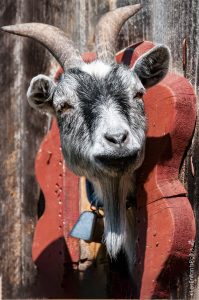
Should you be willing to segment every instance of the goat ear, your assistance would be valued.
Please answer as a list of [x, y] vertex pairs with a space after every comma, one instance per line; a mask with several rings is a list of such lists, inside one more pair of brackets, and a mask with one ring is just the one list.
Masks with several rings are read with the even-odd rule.
[[47, 113], [54, 114], [54, 109], [52, 103], [52, 96], [56, 85], [52, 79], [44, 75], [38, 75], [31, 80], [30, 85], [27, 92], [27, 96], [30, 106], [42, 112]]
[[134, 66], [133, 69], [134, 71], [137, 75], [145, 88], [149, 88], [161, 81], [164, 78], [168, 71], [169, 67], [170, 56], [170, 52], [169, 48], [163, 45], [158, 45], [144, 54], [136, 61]]

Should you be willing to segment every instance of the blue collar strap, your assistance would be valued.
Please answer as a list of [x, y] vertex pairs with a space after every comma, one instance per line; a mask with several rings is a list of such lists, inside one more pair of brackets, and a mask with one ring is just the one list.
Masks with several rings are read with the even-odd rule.
[[101, 200], [95, 195], [94, 188], [92, 183], [86, 179], [86, 189], [88, 201], [90, 202], [91, 206], [93, 206], [97, 208], [97, 209], [103, 207], [103, 204]]
[[[97, 208], [97, 209], [102, 208], [103, 208], [103, 203], [95, 194], [93, 185], [87, 178], [86, 181], [86, 191], [88, 200], [92, 207], [93, 206]], [[130, 207], [136, 207], [136, 199], [134, 195], [132, 196], [127, 198], [126, 205], [127, 210]]]

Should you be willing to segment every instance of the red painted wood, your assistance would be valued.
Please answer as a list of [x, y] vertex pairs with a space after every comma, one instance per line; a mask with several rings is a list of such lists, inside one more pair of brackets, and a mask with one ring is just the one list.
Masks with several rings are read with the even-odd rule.
[[[59, 134], [57, 126], [54, 120], [51, 129], [45, 138], [41, 145], [36, 158], [35, 169], [36, 176], [45, 197], [45, 210], [38, 222], [36, 227], [32, 249], [32, 253], [33, 259], [38, 269], [38, 290], [40, 296], [59, 298], [67, 296], [72, 297], [76, 297], [76, 290], [75, 283], [71, 280], [73, 277], [71, 271], [74, 266], [79, 260], [79, 242], [69, 236], [69, 232], [79, 215], [79, 202], [78, 179], [73, 173], [69, 171], [65, 165], [61, 151]], [[69, 271], [69, 277], [66, 275]]]
[[116, 62], [119, 63], [123, 62], [122, 63], [129, 66], [133, 66], [133, 65], [135, 62], [141, 55], [149, 50], [154, 47], [154, 44], [152, 42], [148, 41], [143, 41], [145, 42], [140, 42], [136, 44], [134, 44], [121, 51], [117, 53], [116, 58]]
[[[145, 108], [148, 120], [148, 128], [146, 148], [146, 157], [143, 165], [138, 174], [137, 205], [138, 203], [137, 218], [138, 235], [137, 246], [137, 261], [134, 280], [138, 294], [132, 289], [132, 297], [138, 296], [143, 299], [155, 297], [169, 297], [171, 282], [175, 280], [176, 275], [185, 269], [192, 243], [195, 237], [195, 224], [192, 210], [184, 188], [178, 179], [179, 168], [186, 148], [191, 138], [196, 118], [195, 99], [192, 87], [186, 79], [170, 73], [160, 84], [148, 90], [144, 98]], [[35, 233], [33, 248], [33, 258], [38, 267], [38, 275], [44, 274], [41, 281], [48, 278], [48, 286], [51, 291], [47, 293], [53, 297], [56, 293], [56, 298], [65, 295], [65, 297], [75, 297], [75, 279], [72, 275], [72, 269], [79, 258], [78, 241], [68, 237], [69, 230], [78, 218], [79, 211], [78, 178], [71, 173], [63, 164], [63, 160], [61, 152], [58, 130], [54, 121], [52, 128], [41, 145], [36, 161], [36, 173], [38, 181], [44, 193], [46, 206], [43, 216], [39, 219]], [[120, 51], [116, 57], [117, 62], [121, 62], [131, 66], [140, 55], [153, 47], [152, 42], [144, 42]], [[95, 54], [86, 53], [82, 56], [87, 63], [96, 58]], [[118, 286], [114, 286], [114, 295], [118, 294], [121, 287], [118, 281]], [[63, 280], [63, 272], [68, 273], [67, 280]], [[62, 268], [65, 263], [65, 272]], [[63, 286], [60, 290], [61, 282]]]
[[[196, 100], [193, 89], [189, 82], [183, 77], [169, 73], [164, 80], [154, 87], [148, 90], [144, 98], [145, 110], [148, 121], [148, 126], [145, 161], [138, 173], [137, 179], [138, 183], [137, 200], [138, 209], [137, 214], [137, 224], [138, 230], [136, 275], [134, 279], [137, 284], [140, 298], [144, 299], [153, 297], [158, 298], [168, 298], [172, 287], [171, 283], [175, 284], [175, 278], [181, 274], [188, 266], [189, 256], [195, 236], [195, 222], [192, 208], [186, 195], [186, 191], [178, 179], [180, 165], [186, 148], [192, 136], [195, 124], [196, 116]], [[132, 65], [139, 56], [154, 45], [149, 42], [144, 42], [137, 47], [133, 53], [130, 64]], [[120, 54], [119, 60], [125, 60], [125, 52]]]
[[[144, 299], [152, 296], [165, 298], [169, 296], [170, 283], [180, 274], [187, 265], [193, 241], [195, 238], [195, 225], [193, 212], [188, 199], [186, 196], [186, 191], [178, 179], [179, 170], [183, 155], [192, 135], [195, 123], [196, 115], [195, 103], [196, 99], [192, 87], [185, 78], [170, 73], [162, 82], [149, 90], [144, 98], [146, 112], [149, 123], [147, 137], [146, 155], [144, 163], [139, 172], [138, 179], [138, 191], [137, 195], [138, 203], [138, 262], [137, 269], [140, 273], [141, 292], [140, 297]], [[163, 289], [165, 291], [162, 296]]]

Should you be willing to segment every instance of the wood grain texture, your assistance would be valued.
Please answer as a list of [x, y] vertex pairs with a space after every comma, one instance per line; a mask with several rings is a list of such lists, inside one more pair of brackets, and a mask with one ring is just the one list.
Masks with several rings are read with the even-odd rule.
[[[48, 73], [52, 58], [43, 47], [30, 40], [12, 36], [7, 34], [0, 33], [1, 46], [0, 51], [0, 88], [1, 98], [0, 121], [0, 149], [1, 153], [0, 160], [1, 165], [0, 180], [1, 201], [0, 206], [0, 275], [2, 275], [3, 298], [32, 297], [31, 293], [35, 275], [34, 267], [31, 257], [31, 246], [34, 227], [37, 216], [37, 203], [39, 196], [39, 191], [34, 176], [34, 157], [44, 133], [47, 129], [47, 117], [39, 115], [28, 106], [26, 100], [26, 92], [28, 84], [31, 78], [39, 73]], [[0, 25], [7, 25], [22, 22], [43, 22], [57, 26], [68, 32], [81, 52], [94, 50], [94, 27], [100, 16], [110, 9], [126, 5], [141, 2], [144, 6], [141, 12], [127, 22], [121, 31], [118, 40], [118, 50], [131, 43], [146, 39], [159, 43], [165, 43], [171, 48], [172, 60], [171, 70], [181, 74], [185, 74], [194, 86], [198, 95], [199, 72], [199, 0], [193, 0], [101, 0], [74, 0], [70, 1], [58, 0], [16, 0], [2, 0], [0, 11]], [[199, 226], [198, 216], [199, 208], [199, 127], [198, 120], [192, 143], [182, 166], [180, 177], [188, 189], [190, 200], [196, 216], [197, 230]], [[196, 283], [199, 272], [198, 259], [199, 239], [197, 239], [194, 252], [193, 277], [189, 285], [190, 270], [179, 278], [179, 284], [172, 296], [183, 298], [190, 297], [196, 290]], [[183, 70], [182, 53], [183, 38], [187, 38], [187, 59], [186, 70]]]

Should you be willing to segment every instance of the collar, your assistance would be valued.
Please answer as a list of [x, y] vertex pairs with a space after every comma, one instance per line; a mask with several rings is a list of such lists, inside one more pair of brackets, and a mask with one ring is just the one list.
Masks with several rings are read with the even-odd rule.
[[[86, 191], [88, 200], [91, 206], [96, 208], [97, 209], [103, 208], [103, 204], [102, 200], [97, 197], [94, 191], [94, 188], [92, 183], [87, 179], [86, 180]], [[132, 196], [128, 196], [126, 202], [126, 207], [127, 209], [131, 207], [136, 207], [136, 199], [135, 195], [130, 195]]]

